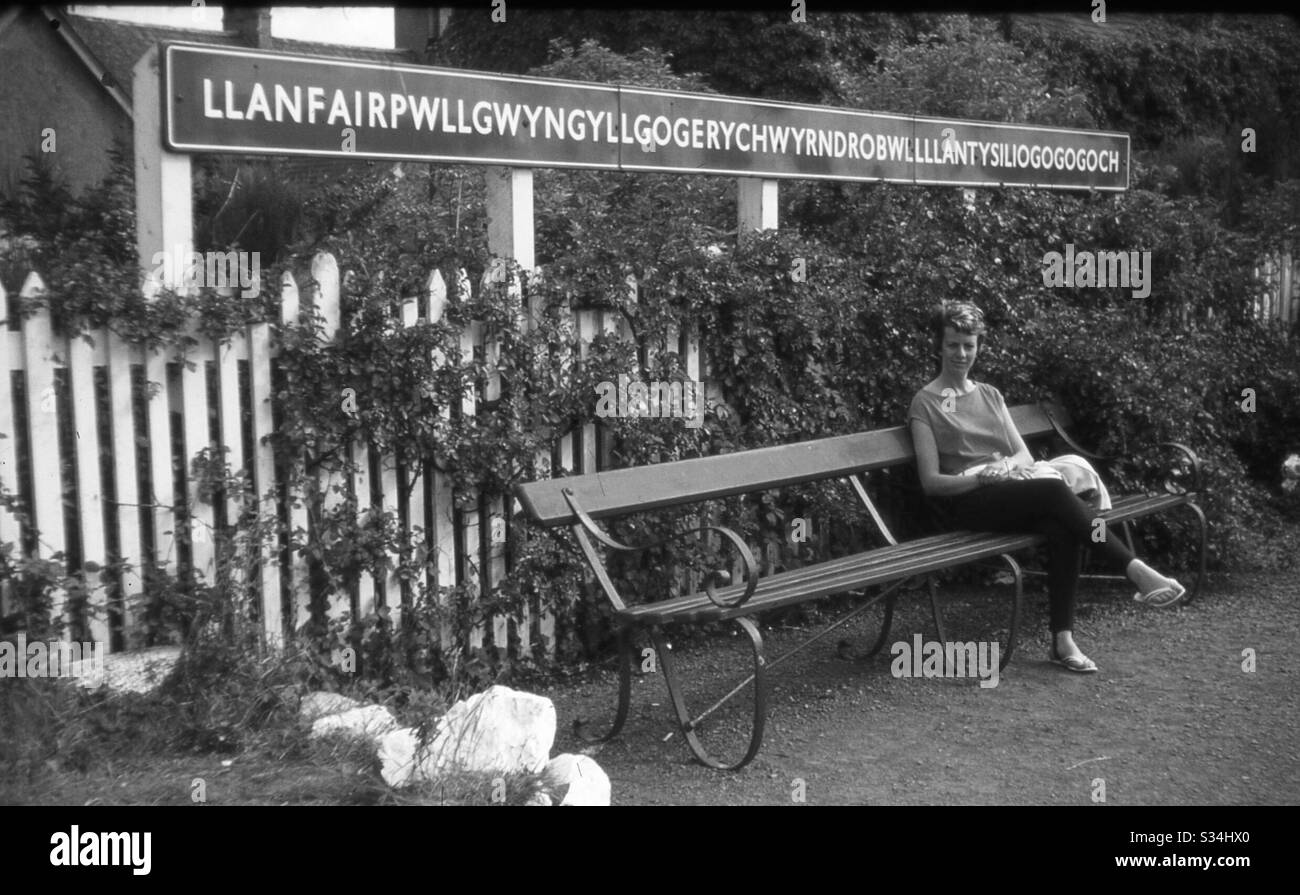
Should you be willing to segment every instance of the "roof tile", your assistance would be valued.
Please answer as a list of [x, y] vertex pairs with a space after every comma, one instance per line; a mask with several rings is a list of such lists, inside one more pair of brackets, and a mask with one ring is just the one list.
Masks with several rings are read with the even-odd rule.
[[[235, 32], [194, 30], [101, 19], [69, 14], [67, 19], [90, 50], [104, 65], [129, 98], [132, 94], [134, 66], [152, 45], [160, 41], [185, 41], [243, 47]], [[381, 49], [273, 38], [272, 46], [275, 51], [300, 53], [317, 56], [330, 56], [359, 60], [415, 64], [417, 56], [410, 50]]]

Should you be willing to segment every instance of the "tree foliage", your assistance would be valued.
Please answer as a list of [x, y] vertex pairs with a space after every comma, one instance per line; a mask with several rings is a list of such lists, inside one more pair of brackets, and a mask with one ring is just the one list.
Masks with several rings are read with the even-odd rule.
[[[514, 274], [486, 252], [485, 185], [481, 168], [431, 165], [358, 166], [338, 176], [283, 223], [281, 260], [263, 282], [288, 269], [307, 287], [311, 254], [329, 250], [344, 270], [341, 331], [326, 339], [317, 320], [277, 328], [280, 455], [301, 461], [312, 525], [284, 535], [312, 564], [315, 635], [324, 646], [366, 645], [379, 676], [446, 674], [464, 657], [442, 649], [437, 627], [449, 620], [461, 634], [494, 612], [537, 600], [558, 612], [563, 654], [592, 648], [580, 609], [582, 562], [563, 540], [516, 525], [509, 576], [489, 599], [468, 584], [438, 594], [425, 586], [431, 559], [382, 512], [357, 519], [366, 495], [349, 495], [330, 511], [320, 474], [348, 472], [359, 439], [398, 456], [409, 469], [428, 459], [465, 495], [505, 496], [559, 436], [594, 421], [594, 385], [625, 374], [647, 381], [687, 377], [675, 334], [695, 332], [712, 380], [704, 426], [694, 430], [673, 419], [601, 419], [618, 465], [635, 465], [898, 425], [912, 395], [935, 371], [923, 321], [939, 299], [971, 299], [985, 308], [992, 329], [980, 371], [1014, 403], [1052, 397], [1068, 404], [1089, 444], [1127, 458], [1112, 472], [1122, 489], [1178, 487], [1151, 458], [1160, 439], [1187, 442], [1207, 460], [1216, 563], [1268, 561], [1255, 535], [1277, 522], [1274, 475], [1284, 453], [1300, 448], [1300, 353], [1296, 339], [1254, 320], [1255, 266], [1266, 253], [1284, 249], [1300, 225], [1300, 190], [1276, 166], [1251, 173], [1236, 159], [1180, 169], [1166, 147], [1214, 146], [1215, 104], [1246, 95], [1263, 110], [1270, 92], [1231, 82], [1217, 98], [1195, 97], [1162, 81], [1191, 75], [1186, 62], [1152, 48], [1153, 103], [1176, 113], [1154, 115], [1138, 146], [1128, 193], [1099, 195], [1009, 189], [978, 191], [969, 206], [957, 189], [877, 184], [782, 182], [780, 232], [737, 234], [733, 178], [555, 170], [535, 176], [536, 252], [543, 275]], [[457, 45], [478, 68], [532, 65], [531, 74], [676, 89], [720, 90], [950, 116], [1107, 128], [1123, 125], [1129, 100], [1109, 95], [1076, 57], [1096, 58], [1118, 85], [1138, 72], [1120, 51], [1043, 26], [1033, 33], [1017, 19], [853, 16], [795, 32], [776, 16], [728, 13], [724, 49], [703, 53], [704, 38], [726, 30], [708, 18], [635, 13], [613, 45], [589, 39], [616, 20], [597, 13], [580, 20], [555, 12], [559, 37], [538, 56], [542, 27], [503, 29], [478, 49], [466, 30]], [[216, 339], [251, 321], [278, 319], [272, 293], [245, 300], [204, 294], [139, 301], [124, 172], [103, 190], [73, 202], [47, 178], [5, 209], [9, 229], [49, 273], [48, 303], [65, 330], [104, 323], [146, 344], [185, 345], [184, 324], [195, 314]], [[827, 533], [814, 555], [862, 543], [863, 530], [848, 496], [828, 486], [726, 501], [712, 511], [767, 542], [783, 541], [782, 520], [814, 512]], [[1044, 254], [1066, 247], [1151, 253], [1151, 293], [1143, 299], [1128, 288], [1053, 288], [1042, 280]], [[330, 627], [324, 604], [366, 571], [382, 574], [395, 553], [413, 599], [400, 632], [379, 615]], [[611, 565], [615, 580], [629, 593], [664, 596], [674, 588], [673, 562], [692, 556], [712, 568], [722, 561], [703, 543]], [[1176, 24], [1178, 46], [1203, 48], [1216, 72], [1246, 64], [1247, 37], [1275, 33], [1203, 22]], [[230, 174], [214, 167], [198, 201], [216, 245], [241, 243], [256, 203], [232, 211]], [[423, 294], [435, 268], [454, 289], [443, 320], [411, 329], [397, 324], [396, 307]], [[600, 336], [576, 359], [574, 313], [592, 307], [617, 312], [632, 339]], [[460, 355], [459, 331], [474, 319], [501, 345], [499, 364]], [[638, 543], [684, 520], [662, 512], [620, 521], [614, 535]], [[502, 376], [502, 396], [470, 414], [443, 414], [494, 372]], [[1152, 538], [1157, 559], [1186, 559], [1178, 523]], [[1289, 32], [1280, 27], [1264, 61], [1285, 73]], [[1239, 172], [1235, 194], [1214, 188], [1217, 170]], [[460, 268], [484, 287], [464, 296], [454, 288]], [[437, 352], [464, 361], [442, 369], [422, 361]], [[355, 414], [339, 406], [345, 388], [357, 393]], [[1256, 392], [1257, 412], [1241, 409], [1246, 387]], [[217, 461], [210, 475], [238, 488]]]

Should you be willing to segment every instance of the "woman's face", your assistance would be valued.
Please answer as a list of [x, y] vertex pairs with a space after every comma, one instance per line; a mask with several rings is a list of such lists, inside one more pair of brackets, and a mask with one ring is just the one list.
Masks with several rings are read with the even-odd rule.
[[969, 374], [979, 350], [979, 336], [961, 332], [949, 326], [945, 328], [941, 349], [943, 372], [952, 378], [960, 378]]

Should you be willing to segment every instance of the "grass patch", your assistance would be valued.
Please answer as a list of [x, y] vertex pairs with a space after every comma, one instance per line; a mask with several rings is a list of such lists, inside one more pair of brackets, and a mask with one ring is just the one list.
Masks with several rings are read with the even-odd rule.
[[450, 690], [407, 685], [380, 689], [363, 681], [321, 679], [319, 659], [310, 650], [290, 648], [278, 653], [239, 652], [218, 642], [201, 642], [187, 647], [163, 681], [149, 694], [79, 688], [73, 679], [0, 679], [0, 802], [11, 804], [376, 804], [463, 805], [523, 804], [541, 787], [538, 775], [460, 775], [395, 791], [382, 780], [375, 743], [365, 738], [337, 735], [313, 739], [299, 712], [301, 700], [309, 692], [326, 688], [366, 704], [384, 704], [402, 726], [413, 727], [424, 741], [432, 738], [435, 721], [449, 708]]

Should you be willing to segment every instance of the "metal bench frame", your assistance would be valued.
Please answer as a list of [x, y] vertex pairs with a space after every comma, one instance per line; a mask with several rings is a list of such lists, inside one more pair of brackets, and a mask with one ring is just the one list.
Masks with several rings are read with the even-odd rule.
[[[530, 518], [546, 527], [567, 524], [613, 609], [619, 652], [619, 696], [614, 722], [604, 734], [588, 735], [584, 721], [574, 721], [575, 732], [587, 742], [606, 742], [619, 735], [630, 708], [634, 632], [644, 628], [653, 643], [682, 735], [695, 758], [712, 769], [737, 770], [751, 762], [761, 746], [767, 713], [767, 671], [883, 600], [884, 613], [878, 638], [866, 651], [857, 654], [841, 641], [840, 655], [860, 662], [877, 654], [887, 641], [900, 588], [923, 575], [940, 641], [947, 641], [933, 573], [995, 558], [1008, 566], [1014, 579], [1008, 643], [999, 667], [1005, 668], [1014, 651], [1023, 598], [1023, 569], [1009, 554], [1046, 542], [1042, 535], [954, 531], [899, 543], [871, 499], [867, 488], [870, 472], [916, 461], [905, 426], [723, 455], [516, 485], [516, 495]], [[781, 487], [836, 478], [849, 480], [886, 546], [759, 578], [757, 563], [744, 539], [723, 525], [703, 525], [642, 545], [621, 544], [602, 530], [597, 520]], [[611, 551], [636, 552], [706, 531], [716, 532], [730, 543], [744, 567], [744, 582], [727, 584], [717, 571], [704, 575], [704, 592], [628, 607], [612, 582], [594, 542]], [[715, 704], [694, 716], [686, 704], [662, 627], [666, 624], [732, 620], [747, 636], [753, 656], [753, 672]], [[884, 588], [834, 622], [774, 660], [766, 660], [762, 635], [750, 615], [839, 593], [865, 592], [872, 587]], [[1192, 487], [1184, 493], [1123, 496], [1100, 518], [1118, 523], [1132, 547], [1131, 521], [1168, 510], [1187, 506], [1194, 513], [1200, 528], [1199, 569], [1186, 599], [1194, 599], [1205, 575], [1208, 522], [1195, 500], [1202, 489], [1200, 461], [1184, 444], [1161, 443], [1181, 451], [1190, 464]], [[742, 758], [729, 763], [712, 756], [699, 737], [702, 721], [753, 682], [754, 710], [749, 744]], [[1019, 405], [1010, 412], [1026, 441], [1055, 434], [1083, 457], [1107, 460], [1080, 447], [1064, 431], [1069, 416], [1057, 405]], [[813, 472], [798, 472], [799, 454], [814, 458], [823, 468]], [[734, 470], [747, 464], [766, 471], [763, 476], [738, 474]]]

